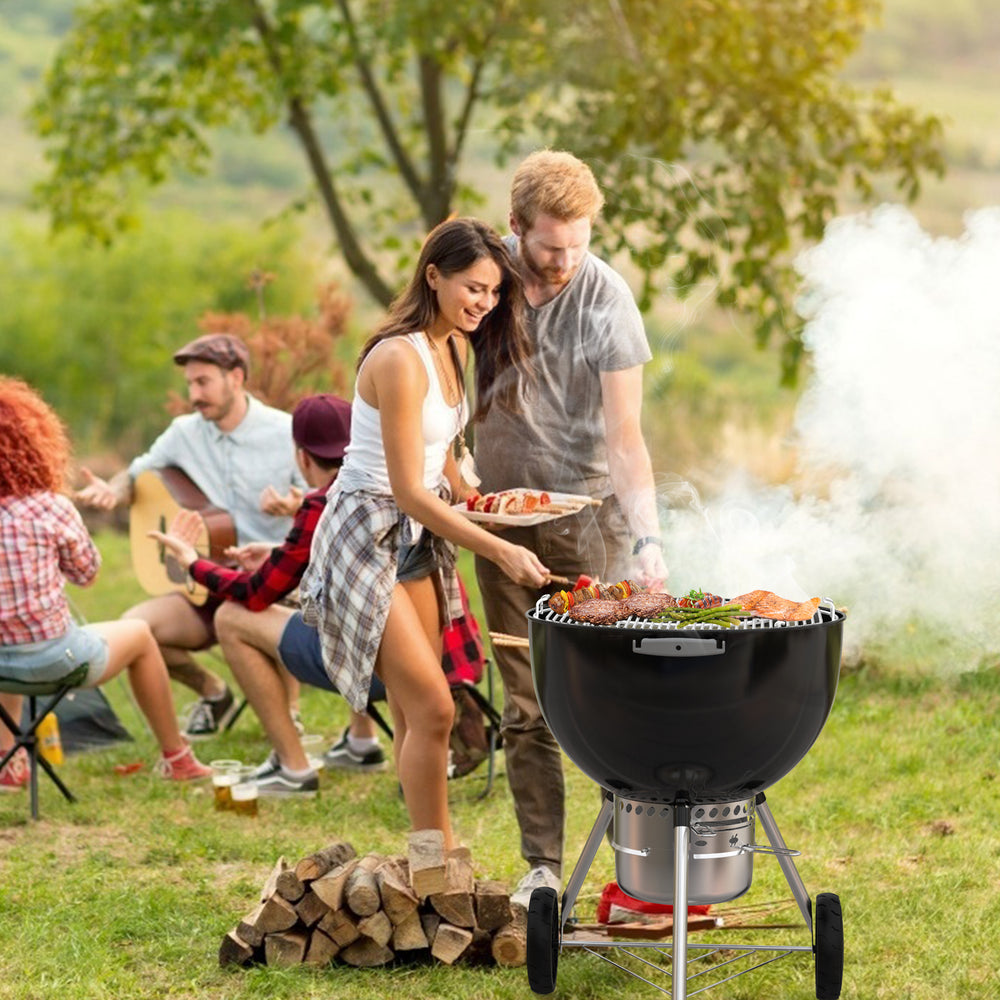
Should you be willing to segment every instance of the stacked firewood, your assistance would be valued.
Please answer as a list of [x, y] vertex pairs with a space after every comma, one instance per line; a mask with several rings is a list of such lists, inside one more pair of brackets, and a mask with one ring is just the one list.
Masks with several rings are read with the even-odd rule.
[[463, 961], [521, 967], [526, 959], [526, 923], [524, 909], [511, 906], [507, 888], [498, 881], [476, 879], [467, 847], [444, 851], [442, 833], [437, 830], [421, 830], [409, 835], [407, 856], [366, 855], [359, 858], [351, 845], [340, 840], [292, 865], [280, 857], [262, 889], [259, 903], [222, 940], [219, 956], [220, 965], [263, 963], [275, 966], [307, 965], [324, 966], [336, 960], [355, 967], [382, 966], [399, 959], [430, 958], [448, 964]]

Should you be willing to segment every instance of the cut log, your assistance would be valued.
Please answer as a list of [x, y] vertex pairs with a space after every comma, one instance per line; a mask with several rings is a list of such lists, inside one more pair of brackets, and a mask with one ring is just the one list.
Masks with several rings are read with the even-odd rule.
[[276, 879], [276, 891], [283, 898], [292, 903], [297, 902], [303, 895], [306, 887], [291, 868], [279, 873]]
[[492, 955], [497, 964], [506, 967], [519, 967], [525, 965], [526, 959], [527, 913], [522, 907], [513, 907], [514, 919], [500, 929], [494, 934], [492, 946]]
[[219, 951], [219, 963], [222, 967], [233, 965], [246, 966], [253, 960], [254, 948], [247, 942], [235, 930], [227, 933], [222, 940]]
[[420, 913], [414, 909], [407, 917], [395, 925], [391, 942], [391, 947], [396, 951], [408, 951], [428, 948], [430, 943], [424, 929]]
[[263, 903], [254, 926], [264, 935], [283, 931], [292, 927], [298, 921], [298, 915], [293, 905], [276, 893]]
[[307, 965], [320, 967], [328, 965], [340, 953], [340, 947], [327, 935], [319, 929], [314, 929], [310, 938], [304, 961]]
[[446, 921], [457, 926], [471, 928], [475, 926], [474, 888], [475, 884], [471, 863], [471, 857], [465, 857], [468, 853], [466, 849], [458, 849], [466, 853], [451, 852], [446, 862], [446, 888], [442, 891], [431, 894], [428, 898], [435, 911]]
[[342, 950], [339, 954], [339, 959], [349, 965], [357, 967], [373, 967], [387, 964], [395, 958], [394, 953], [387, 947], [378, 943], [367, 937], [362, 937]]
[[493, 880], [481, 880], [476, 882], [475, 894], [476, 925], [483, 930], [494, 931], [510, 922], [513, 916], [510, 905], [510, 895], [504, 883]]
[[262, 945], [264, 933], [257, 925], [258, 920], [266, 904], [261, 903], [238, 923], [235, 932], [245, 942], [255, 948]]
[[418, 909], [419, 901], [409, 884], [407, 875], [402, 865], [395, 859], [389, 859], [375, 872], [382, 908], [393, 924], [397, 925], [410, 917]]
[[289, 865], [285, 857], [281, 855], [278, 859], [275, 865], [264, 884], [261, 890], [260, 897], [260, 901], [264, 902], [276, 893], [277, 885], [277, 880], [280, 874], [288, 869]]
[[374, 914], [364, 917], [358, 921], [358, 929], [362, 935], [370, 938], [383, 946], [388, 945], [393, 933], [393, 924], [383, 910], [378, 910]]
[[492, 935], [489, 931], [479, 928], [474, 928], [472, 942], [463, 956], [463, 962], [478, 965], [492, 965]]
[[420, 915], [422, 926], [429, 945], [432, 945], [442, 920], [439, 914], [432, 912], [421, 912]]
[[299, 917], [306, 926], [311, 927], [321, 919], [330, 909], [327, 903], [323, 900], [311, 889], [307, 889], [301, 898], [294, 905]]
[[447, 887], [443, 832], [436, 829], [424, 829], [410, 833], [408, 837], [408, 858], [411, 887], [419, 898], [424, 898], [433, 893], [446, 891]]
[[329, 936], [342, 948], [351, 944], [361, 936], [357, 926], [356, 918], [346, 909], [328, 912], [318, 923], [317, 927]]
[[352, 845], [344, 841], [336, 841], [319, 851], [299, 861], [295, 866], [294, 870], [297, 877], [304, 882], [308, 882], [326, 874], [334, 868], [356, 857], [356, 852]]
[[264, 941], [265, 960], [268, 966], [279, 967], [289, 967], [301, 964], [304, 958], [310, 935], [305, 931], [299, 930], [289, 930], [266, 935]]
[[438, 927], [431, 950], [432, 956], [449, 965], [453, 964], [463, 955], [470, 945], [473, 939], [473, 934], [471, 930], [442, 922]]
[[344, 900], [349, 908], [360, 917], [368, 916], [376, 912], [380, 906], [380, 896], [376, 877], [373, 870], [365, 864], [364, 859], [355, 866], [346, 879], [343, 890]]
[[333, 910], [340, 910], [343, 905], [343, 892], [345, 882], [357, 864], [357, 860], [351, 859], [320, 877], [310, 883], [311, 890]]

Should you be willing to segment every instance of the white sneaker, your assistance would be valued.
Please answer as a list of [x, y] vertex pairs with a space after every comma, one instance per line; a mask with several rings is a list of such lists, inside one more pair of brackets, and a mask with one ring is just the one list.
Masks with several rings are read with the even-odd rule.
[[521, 906], [527, 910], [531, 895], [535, 888], [544, 887], [552, 888], [558, 893], [561, 888], [561, 880], [549, 867], [543, 865], [532, 868], [521, 880], [510, 897], [511, 904]]

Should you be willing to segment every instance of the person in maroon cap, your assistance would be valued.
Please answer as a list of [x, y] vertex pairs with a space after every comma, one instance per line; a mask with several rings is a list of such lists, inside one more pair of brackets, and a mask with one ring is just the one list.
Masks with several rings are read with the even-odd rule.
[[[146, 452], [108, 482], [83, 469], [86, 485], [75, 494], [80, 504], [108, 510], [131, 500], [134, 479], [148, 469], [179, 467], [215, 507], [228, 512], [234, 523], [239, 546], [254, 542], [278, 544], [291, 526], [290, 518], [271, 515], [262, 509], [262, 496], [268, 488], [282, 495], [305, 485], [295, 461], [291, 435], [291, 415], [257, 401], [246, 389], [250, 354], [242, 340], [229, 334], [213, 333], [197, 337], [174, 354], [173, 361], [183, 369], [193, 413], [177, 416]], [[126, 611], [124, 617], [142, 619], [151, 626], [172, 678], [195, 691], [200, 697], [191, 710], [184, 733], [190, 739], [204, 738], [222, 729], [238, 708], [226, 681], [196, 661], [192, 654], [216, 643], [212, 617], [221, 599], [211, 599], [198, 607], [178, 592], [151, 598]]]
[[[312, 490], [303, 497], [291, 530], [280, 546], [272, 547], [254, 543], [235, 553], [244, 569], [234, 570], [199, 556], [192, 543], [199, 530], [198, 516], [182, 511], [171, 526], [171, 533], [152, 532], [150, 536], [167, 547], [192, 578], [224, 602], [214, 615], [219, 641], [237, 680], [262, 723], [274, 749], [254, 776], [261, 794], [291, 797], [314, 797], [319, 783], [313, 762], [306, 756], [290, 713], [289, 677], [336, 693], [323, 668], [317, 632], [304, 624], [295, 609], [279, 603], [296, 589], [309, 560], [313, 533], [326, 502], [327, 491], [337, 477], [350, 437], [351, 403], [332, 394], [318, 394], [301, 399], [292, 414], [292, 431], [299, 468]], [[357, 771], [383, 771], [386, 757], [377, 741], [374, 723], [365, 713], [352, 711], [349, 728], [323, 759], [328, 766]], [[372, 696], [384, 697], [378, 687]]]

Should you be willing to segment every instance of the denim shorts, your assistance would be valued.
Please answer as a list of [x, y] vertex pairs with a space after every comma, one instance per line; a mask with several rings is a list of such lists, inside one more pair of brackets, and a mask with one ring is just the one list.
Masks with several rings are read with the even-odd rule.
[[[278, 644], [278, 654], [282, 663], [292, 676], [305, 684], [335, 693], [339, 693], [326, 673], [323, 663], [318, 631], [304, 622], [300, 613], [296, 611], [287, 622]], [[373, 673], [369, 696], [372, 701], [385, 700], [385, 690], [381, 681]]]
[[401, 547], [398, 554], [396, 579], [400, 582], [422, 579], [429, 576], [437, 570], [438, 566], [437, 558], [433, 547], [433, 537], [430, 531], [424, 528], [419, 539], [415, 545]]
[[68, 632], [57, 638], [40, 642], [0, 647], [0, 678], [24, 682], [50, 682], [62, 680], [85, 662], [88, 666], [88, 674], [80, 687], [93, 687], [100, 683], [108, 663], [108, 648], [106, 640], [94, 630], [86, 626], [71, 625]]

